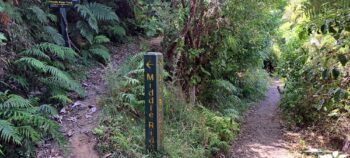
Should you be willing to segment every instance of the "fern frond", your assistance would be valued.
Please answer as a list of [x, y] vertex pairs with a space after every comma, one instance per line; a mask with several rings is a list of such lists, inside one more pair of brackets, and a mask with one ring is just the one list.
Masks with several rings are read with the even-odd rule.
[[108, 32], [109, 32], [113, 35], [115, 35], [121, 37], [126, 36], [126, 31], [122, 26], [116, 25], [114, 26], [112, 26], [108, 27]]
[[46, 14], [42, 9], [37, 6], [32, 6], [28, 8], [31, 12], [32, 13], [34, 13], [31, 15], [35, 15], [35, 18], [31, 20], [37, 20], [42, 24], [47, 24], [48, 22], [48, 20]]
[[134, 69], [136, 70], [132, 70], [128, 72], [127, 76], [138, 75], [143, 74], [144, 73], [144, 69]]
[[232, 83], [226, 80], [214, 80], [210, 81], [210, 82], [212, 86], [213, 87], [223, 89], [229, 92], [236, 93], [237, 93], [238, 90], [237, 89]]
[[99, 32], [99, 30], [97, 20], [95, 16], [91, 10], [92, 9], [87, 7], [89, 6], [85, 5], [78, 4], [76, 5], [75, 6], [78, 12], [81, 16], [82, 17], [86, 20], [90, 27], [91, 28], [97, 33]]
[[24, 88], [28, 88], [29, 84], [29, 83], [25, 77], [17, 75], [11, 74], [9, 75], [10, 79], [11, 79], [22, 87]]
[[94, 38], [94, 42], [93, 43], [97, 44], [101, 44], [110, 42], [110, 39], [107, 37], [103, 35], [99, 35]]
[[46, 72], [47, 72], [53, 76], [59, 78], [63, 79], [64, 80], [72, 80], [72, 79], [66, 72], [62, 71], [55, 67], [51, 66], [46, 66]]
[[36, 45], [35, 48], [37, 48], [41, 50], [45, 51], [52, 54], [53, 55], [58, 57], [63, 60], [68, 60], [76, 57], [77, 56], [78, 56], [76, 52], [70, 48], [60, 46], [55, 44], [49, 43], [41, 43], [43, 44]]
[[59, 102], [63, 104], [64, 105], [74, 102], [65, 95], [54, 95], [56, 96], [52, 96], [50, 99], [50, 100], [54, 100]]
[[50, 65], [57, 68], [61, 70], [65, 70], [66, 68], [65, 64], [59, 61], [55, 60], [56, 61], [50, 62]]
[[2, 12], [4, 12], [11, 17], [11, 19], [15, 21], [17, 23], [22, 23], [23, 21], [20, 9], [16, 7], [15, 7], [9, 3], [6, 3], [2, 1], [0, 1], [0, 6], [2, 6], [3, 10]]
[[30, 140], [34, 142], [36, 142], [40, 140], [40, 135], [37, 130], [36, 130], [32, 127], [28, 125], [26, 126], [17, 127], [18, 133], [24, 137], [25, 138]]
[[46, 115], [56, 115], [57, 113], [57, 112], [56, 108], [52, 107], [53, 106], [46, 104], [44, 104], [40, 106], [38, 110], [38, 112], [42, 113]]
[[25, 66], [33, 68], [38, 71], [41, 72], [46, 72], [46, 64], [41, 61], [31, 57], [23, 57], [14, 62], [17, 64], [19, 64], [19, 66]]
[[49, 41], [47, 42], [52, 42], [58, 45], [63, 46], [65, 45], [65, 41], [62, 35], [54, 28], [50, 26], [45, 26], [43, 29], [46, 34], [48, 34], [47, 40]]
[[11, 123], [5, 120], [0, 120], [0, 139], [5, 142], [10, 143], [8, 142], [13, 142], [18, 145], [21, 145], [22, 138], [21, 137], [18, 133], [15, 127], [13, 127]]
[[47, 61], [50, 60], [50, 57], [44, 53], [44, 52], [37, 48], [30, 48], [32, 49], [28, 49], [22, 52], [21, 51], [21, 55], [31, 56], [33, 57], [37, 57], [47, 60]]
[[86, 22], [82, 21], [78, 21], [76, 25], [76, 27], [80, 29], [80, 34], [90, 42], [88, 43], [92, 43], [93, 42], [94, 34], [94, 30], [91, 29]]
[[97, 20], [104, 21], [119, 21], [119, 19], [115, 12], [109, 7], [105, 5], [99, 3], [93, 2], [95, 3], [90, 3], [86, 5], [86, 8], [89, 9], [96, 18]]
[[97, 48], [91, 48], [93, 49], [89, 49], [89, 52], [93, 55], [101, 58], [105, 61], [103, 62], [108, 62], [110, 60], [110, 56], [109, 52], [105, 49]]
[[124, 76], [125, 82], [127, 85], [136, 85], [140, 83], [140, 81], [136, 79], [126, 76]]
[[5, 102], [1, 103], [0, 104], [0, 109], [2, 110], [10, 108], [24, 108], [29, 107], [31, 106], [30, 101], [27, 100], [20, 96], [16, 95], [9, 95], [7, 100]]
[[73, 91], [77, 93], [81, 96], [84, 96], [84, 91], [81, 87], [79, 83], [74, 80], [67, 79], [65, 78], [61, 78], [57, 76], [51, 76], [53, 77], [49, 77], [40, 79], [42, 83], [43, 83], [50, 87], [58, 87]]

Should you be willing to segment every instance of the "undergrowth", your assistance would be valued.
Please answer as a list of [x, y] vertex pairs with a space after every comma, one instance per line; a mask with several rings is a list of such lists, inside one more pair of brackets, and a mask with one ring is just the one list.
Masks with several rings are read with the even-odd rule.
[[[228, 81], [221, 80], [213, 81], [208, 91], [203, 93], [203, 96], [207, 95], [212, 102], [191, 104], [187, 103], [182, 91], [171, 82], [167, 81], [163, 89], [165, 99], [164, 146], [164, 150], [156, 153], [151, 153], [145, 150], [144, 121], [143, 111], [144, 106], [143, 93], [143, 52], [130, 58], [117, 70], [110, 69], [106, 76], [107, 84], [109, 88], [108, 93], [100, 102], [103, 108], [105, 114], [99, 126], [93, 130], [94, 134], [98, 137], [99, 141], [96, 149], [102, 154], [111, 153], [113, 157], [184, 157], [204, 157], [219, 156], [226, 152], [230, 147], [230, 143], [235, 137], [239, 129], [239, 120], [242, 113], [250, 107], [251, 99], [242, 99], [238, 97], [244, 90], [237, 88]], [[253, 77], [249, 78], [243, 83], [249, 90], [249, 86], [254, 87], [260, 84], [264, 86]], [[250, 98], [262, 97], [265, 89], [262, 89], [261, 94], [256, 92], [256, 96]], [[261, 72], [262, 76], [267, 76], [267, 75]], [[168, 75], [167, 73], [162, 75]]]

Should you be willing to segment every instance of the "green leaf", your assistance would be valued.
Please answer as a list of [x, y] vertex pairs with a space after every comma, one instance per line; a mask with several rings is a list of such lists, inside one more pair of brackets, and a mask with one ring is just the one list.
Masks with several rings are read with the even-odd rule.
[[341, 66], [345, 66], [348, 61], [347, 57], [343, 54], [339, 54], [341, 55], [338, 55], [338, 58], [339, 62], [343, 65]]
[[120, 36], [121, 37], [126, 36], [126, 30], [122, 27], [118, 25], [114, 26], [112, 26], [108, 28], [112, 35]]
[[94, 38], [94, 43], [99, 44], [107, 43], [110, 42], [110, 39], [107, 37], [103, 35], [99, 35]]

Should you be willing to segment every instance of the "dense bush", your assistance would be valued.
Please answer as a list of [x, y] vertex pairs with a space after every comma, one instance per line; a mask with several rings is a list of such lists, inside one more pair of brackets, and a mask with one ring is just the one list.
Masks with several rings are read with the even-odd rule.
[[93, 131], [100, 139], [99, 143], [97, 147], [100, 152], [104, 153], [113, 151], [113, 156], [118, 157], [122, 156], [129, 157], [141, 157], [144, 155], [167, 155], [171, 157], [201, 157], [208, 156], [219, 153], [228, 149], [229, 143], [233, 138], [238, 129], [238, 125], [233, 118], [225, 116], [219, 112], [215, 112], [199, 105], [191, 105], [187, 103], [181, 94], [181, 89], [175, 87], [170, 83], [166, 84], [163, 90], [165, 95], [165, 125], [164, 129], [167, 136], [164, 141], [165, 145], [165, 150], [161, 153], [149, 153], [145, 151], [144, 140], [144, 127], [143, 112], [144, 108], [143, 91], [143, 53], [133, 56], [123, 64], [119, 70], [115, 71], [110, 71], [107, 76], [109, 91], [108, 95], [101, 102], [107, 115], [102, 120], [102, 124]]
[[[347, 0], [335, 3], [329, 3], [326, 1], [307, 1], [303, 3], [299, 3], [294, 1], [287, 8], [285, 16], [285, 22], [281, 28], [284, 32], [284, 36], [286, 43], [282, 48], [282, 52], [280, 67], [280, 72], [287, 80], [285, 88], [285, 94], [283, 98], [282, 107], [286, 112], [290, 113], [289, 118], [293, 120], [299, 125], [319, 123], [325, 123], [325, 120], [334, 119], [341, 117], [348, 117], [350, 113], [349, 104], [349, 72], [350, 68], [348, 62], [350, 57], [349, 50], [350, 35], [348, 11], [350, 6]], [[327, 9], [321, 9], [320, 6], [323, 6]]]
[[0, 150], [1, 158], [4, 154], [8, 157], [35, 157], [33, 146], [42, 139], [48, 136], [53, 138], [62, 146], [64, 142], [63, 137], [58, 131], [59, 126], [54, 121], [50, 120], [49, 116], [57, 113], [54, 107], [46, 104], [40, 105], [35, 98], [28, 100], [21, 97], [21, 96], [10, 94], [6, 91], [7, 92], [0, 92]]
[[[1, 153], [7, 157], [34, 157], [35, 145], [43, 139], [50, 137], [59, 138], [58, 125], [51, 119], [55, 112], [55, 108], [50, 107], [62, 108], [73, 101], [70, 99], [78, 94], [78, 97], [84, 97], [84, 91], [81, 87], [78, 81], [82, 71], [87, 65], [93, 65], [97, 61], [103, 63], [108, 63], [110, 59], [109, 50], [103, 45], [111, 40], [107, 37], [116, 36], [121, 37], [125, 36], [125, 31], [119, 24], [119, 19], [115, 12], [109, 7], [103, 4], [94, 2], [89, 3], [85, 2], [76, 5], [68, 11], [69, 35], [71, 39], [69, 42], [72, 48], [65, 47], [65, 42], [62, 36], [56, 28], [59, 18], [57, 15], [57, 9], [50, 9], [48, 6], [48, 1], [6, 1], [0, 0], [0, 71], [0, 92], [6, 92], [0, 94], [0, 110], [1, 127], [0, 149]], [[113, 29], [118, 30], [108, 34], [106, 32]], [[61, 144], [61, 140], [56, 139], [57, 142]]]

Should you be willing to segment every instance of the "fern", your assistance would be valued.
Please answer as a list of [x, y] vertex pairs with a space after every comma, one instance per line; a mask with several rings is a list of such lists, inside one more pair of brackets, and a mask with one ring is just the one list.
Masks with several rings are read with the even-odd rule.
[[52, 107], [53, 106], [46, 104], [41, 105], [38, 109], [38, 111], [44, 115], [56, 115], [58, 114], [56, 108]]
[[48, 35], [46, 38], [47, 41], [50, 42], [54, 43], [58, 45], [63, 46], [65, 45], [65, 41], [62, 35], [54, 28], [50, 26], [46, 26], [43, 28], [44, 32]]
[[94, 16], [95, 16], [97, 20], [102, 21], [119, 21], [119, 19], [118, 17], [112, 9], [112, 8], [109, 7], [105, 5], [98, 3], [94, 2], [96, 3], [90, 3], [86, 5], [87, 9], [89, 9]]
[[11, 74], [9, 76], [10, 80], [11, 79], [16, 83], [22, 87], [26, 89], [29, 87], [29, 83], [28, 80], [24, 77], [19, 75]]
[[41, 61], [31, 57], [23, 57], [19, 59], [14, 63], [17, 64], [20, 66], [29, 67], [27, 68], [32, 68], [40, 72], [46, 72], [46, 64]]
[[100, 48], [93, 48], [89, 49], [89, 52], [95, 56], [100, 57], [98, 58], [102, 58], [105, 63], [109, 61], [110, 59], [110, 55], [108, 51], [108, 50]]
[[42, 24], [46, 24], [48, 23], [48, 19], [46, 14], [42, 9], [37, 6], [32, 6], [28, 8], [31, 12], [30, 11], [31, 15], [32, 15], [36, 16], [31, 19], [32, 20], [37, 20]]
[[0, 136], [1, 140], [5, 142], [6, 143], [12, 142], [16, 144], [21, 145], [21, 138], [18, 133], [16, 129], [12, 125], [11, 123], [5, 120], [0, 120]]
[[90, 42], [88, 43], [92, 43], [93, 41], [94, 36], [94, 32], [93, 29], [90, 28], [86, 22], [82, 21], [78, 21], [76, 25], [76, 27], [80, 29], [80, 34]]
[[55, 122], [47, 118], [51, 114], [55, 114], [55, 109], [48, 105], [43, 105], [39, 107], [34, 107], [29, 100], [23, 98], [17, 95], [10, 94], [9, 96], [8, 92], [0, 92], [0, 108], [1, 106], [0, 115], [0, 139], [2, 147], [1, 148], [3, 155], [10, 154], [5, 152], [12, 150], [13, 144], [20, 146], [25, 145], [29, 143], [31, 144], [35, 143], [41, 139], [43, 135], [48, 134], [52, 136], [56, 140], [60, 143], [63, 143], [62, 138], [64, 137], [59, 133], [57, 131], [59, 127]]
[[51, 55], [55, 56], [63, 60], [67, 60], [70, 61], [74, 60], [76, 56], [78, 56], [76, 52], [70, 48], [64, 47], [49, 43], [45, 43], [37, 45], [33, 48], [37, 48], [41, 50], [45, 51], [49, 53], [51, 53]]
[[[81, 87], [80, 84], [73, 80], [67, 80], [64, 78], [60, 78], [56, 76], [52, 77], [42, 78], [39, 80], [50, 88], [50, 93], [52, 89], [53, 93], [54, 91], [54, 89], [61, 89], [74, 91], [81, 96], [84, 96], [84, 91]], [[63, 93], [58, 93], [61, 94]]]
[[63, 104], [64, 105], [66, 105], [73, 102], [71, 99], [70, 99], [65, 95], [57, 95], [53, 96], [49, 99], [52, 100], [57, 101]]
[[74, 6], [76, 7], [76, 8], [81, 17], [85, 19], [88, 24], [88, 26], [92, 29], [97, 33], [99, 32], [99, 30], [97, 20], [95, 16], [88, 7], [89, 6], [85, 5], [78, 4]]
[[[11, 75], [13, 80], [23, 87], [28, 89], [28, 79], [33, 82], [32, 87], [45, 85], [45, 87], [48, 87], [47, 92], [53, 96], [58, 95], [65, 95], [69, 91], [73, 91], [77, 93], [81, 96], [84, 96], [84, 92], [79, 83], [74, 80], [68, 73], [62, 70], [65, 68], [65, 62], [72, 62], [76, 60], [77, 55], [71, 48], [64, 47], [49, 43], [41, 43], [43, 44], [36, 45], [29, 49], [24, 51], [20, 54], [24, 56], [14, 62], [17, 67], [16, 74]], [[64, 99], [61, 96], [60, 99]]]
[[30, 107], [30, 102], [27, 100], [17, 95], [9, 95], [7, 99], [7, 100], [2, 103], [0, 103], [0, 110], [8, 109], [9, 108], [25, 108]]
[[6, 3], [2, 1], [0, 1], [0, 6], [2, 7], [2, 11], [0, 12], [4, 12], [11, 17], [11, 19], [18, 23], [22, 23], [23, 21], [22, 17], [20, 13], [21, 13], [19, 8], [15, 7], [9, 3]]
[[99, 28], [98, 23], [99, 21], [104, 22], [115, 22], [119, 20], [117, 15], [115, 14], [111, 8], [99, 3], [90, 3], [86, 4], [76, 4], [75, 7], [77, 10], [82, 20], [78, 21], [76, 25], [76, 27], [80, 30], [80, 34], [88, 40], [90, 44], [92, 44], [94, 35], [98, 33], [99, 33]]
[[40, 136], [39, 131], [35, 130], [32, 126], [26, 125], [27, 126], [22, 126], [17, 128], [19, 134], [22, 135], [31, 141], [36, 142], [40, 140]]
[[97, 44], [101, 44], [110, 42], [110, 39], [107, 37], [103, 35], [99, 35], [94, 38], [94, 43]]
[[123, 27], [118, 25], [113, 25], [115, 26], [109, 26], [108, 29], [108, 33], [111, 35], [115, 35], [121, 37], [127, 36], [126, 35], [126, 31]]
[[29, 56], [38, 57], [47, 61], [50, 60], [50, 57], [44, 53], [44, 52], [37, 48], [33, 48], [26, 50], [21, 53], [23, 55]]

